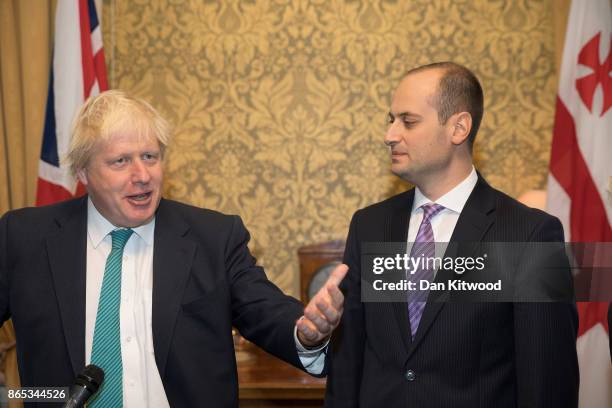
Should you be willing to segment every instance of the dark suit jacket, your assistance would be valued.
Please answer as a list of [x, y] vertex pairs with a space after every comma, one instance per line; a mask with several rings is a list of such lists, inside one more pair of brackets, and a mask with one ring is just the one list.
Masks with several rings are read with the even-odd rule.
[[[332, 337], [332, 347], [327, 360], [328, 379], [326, 401], [326, 407], [455, 407], [577, 407], [578, 369], [575, 344], [578, 324], [574, 303], [449, 303], [428, 301], [414, 341], [411, 337], [406, 303], [361, 303], [360, 291], [361, 244], [365, 242], [406, 242], [409, 218], [415, 191], [411, 190], [356, 212], [351, 223], [344, 260], [349, 266], [349, 272], [342, 285], [346, 295], [344, 313], [341, 324]], [[450, 242], [563, 242], [562, 226], [557, 219], [540, 211], [528, 208], [491, 187], [480, 177], [459, 218]], [[566, 281], [571, 290], [571, 277], [567, 269]]]
[[[610, 303], [608, 311], [608, 325], [609, 331], [611, 327], [612, 329], [612, 303]], [[609, 344], [611, 359], [611, 363], [612, 361], [612, 335], [609, 335]]]
[[[303, 312], [303, 306], [296, 300], [284, 295], [266, 277], [263, 269], [257, 266], [247, 247], [249, 235], [239, 218], [162, 199], [157, 211], [154, 238], [152, 324], [156, 363], [170, 404], [174, 407], [237, 407], [238, 388], [235, 356], [231, 331], [233, 325], [247, 338], [274, 355], [298, 367], [302, 367], [296, 352], [293, 334], [295, 321]], [[22, 386], [70, 386], [85, 364], [85, 316], [87, 199], [83, 198], [51, 206], [16, 210], [3, 215], [0, 222], [0, 315], [3, 321], [12, 317], [16, 333], [18, 361]]]

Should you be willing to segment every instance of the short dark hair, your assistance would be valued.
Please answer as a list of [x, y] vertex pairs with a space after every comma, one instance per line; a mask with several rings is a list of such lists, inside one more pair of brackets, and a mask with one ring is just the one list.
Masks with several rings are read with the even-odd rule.
[[407, 72], [406, 76], [418, 72], [434, 69], [439, 69], [443, 71], [442, 77], [439, 82], [437, 91], [430, 102], [437, 111], [439, 123], [443, 125], [454, 114], [460, 112], [469, 112], [472, 118], [472, 127], [468, 136], [468, 146], [472, 149], [482, 118], [484, 109], [483, 104], [483, 90], [475, 74], [467, 68], [454, 62], [447, 61], [433, 63], [415, 68]]

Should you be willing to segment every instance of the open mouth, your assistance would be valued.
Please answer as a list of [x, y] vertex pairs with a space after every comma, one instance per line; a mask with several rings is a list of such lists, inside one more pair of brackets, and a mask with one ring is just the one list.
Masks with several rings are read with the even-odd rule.
[[135, 204], [147, 204], [152, 194], [151, 190], [148, 192], [142, 193], [134, 195], [127, 196], [127, 199], [131, 202]]

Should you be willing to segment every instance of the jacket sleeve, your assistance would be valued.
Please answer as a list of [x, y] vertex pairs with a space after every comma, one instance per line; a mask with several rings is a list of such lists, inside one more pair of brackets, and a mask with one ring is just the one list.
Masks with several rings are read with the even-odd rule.
[[[540, 302], [514, 302], [514, 336], [518, 407], [561, 407], [574, 408], [578, 406], [578, 395], [579, 377], [576, 346], [576, 339], [578, 327], [578, 316], [573, 296], [571, 300]], [[547, 217], [535, 229], [528, 244], [536, 242], [559, 243], [560, 250], [556, 259], [546, 259], [547, 265], [552, 261], [558, 274], [555, 287], [563, 289], [564, 293], [573, 293], [572, 281], [569, 263], [562, 248], [563, 234], [561, 223], [555, 217]], [[530, 263], [533, 274], [548, 273], [533, 268], [539, 264], [531, 259]]]
[[303, 313], [304, 308], [301, 302], [285, 294], [271, 282], [267, 278], [263, 268], [256, 265], [256, 261], [247, 247], [250, 237], [240, 218], [235, 216], [231, 232], [225, 246], [225, 266], [228, 276], [231, 293], [232, 323], [240, 332], [243, 336], [268, 352], [301, 369], [303, 368], [298, 356], [294, 338], [294, 329], [296, 321]]
[[8, 257], [10, 252], [8, 247], [9, 243], [8, 234], [8, 221], [10, 212], [0, 218], [0, 327], [3, 322], [10, 318], [9, 303], [9, 287], [8, 283], [9, 267], [9, 261]]

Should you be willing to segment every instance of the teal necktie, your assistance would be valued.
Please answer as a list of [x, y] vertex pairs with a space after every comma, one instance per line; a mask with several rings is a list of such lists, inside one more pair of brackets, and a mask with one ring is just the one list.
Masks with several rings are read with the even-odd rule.
[[92, 349], [91, 363], [96, 365], [103, 369], [105, 375], [104, 382], [88, 406], [94, 408], [121, 408], [123, 401], [121, 344], [120, 339], [120, 308], [122, 260], [124, 248], [134, 230], [128, 229], [119, 229], [111, 232], [112, 240], [112, 249], [107, 259], [99, 301], [95, 325]]

